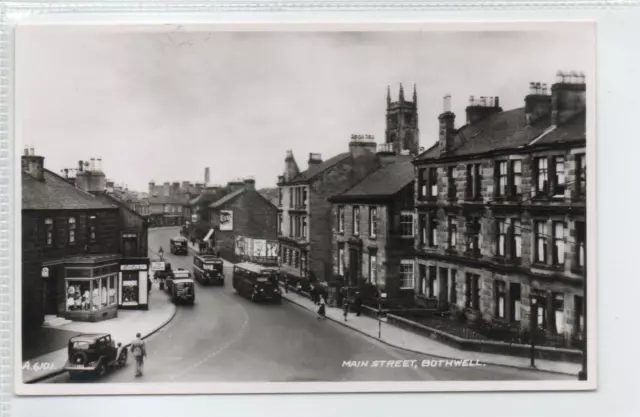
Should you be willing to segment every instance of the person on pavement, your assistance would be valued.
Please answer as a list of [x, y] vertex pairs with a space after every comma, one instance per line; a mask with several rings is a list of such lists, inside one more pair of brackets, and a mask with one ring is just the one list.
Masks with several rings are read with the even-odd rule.
[[320, 306], [317, 312], [318, 314], [318, 319], [322, 319], [322, 320], [326, 319], [326, 308], [324, 299], [321, 299], [319, 305], [320, 303]]
[[136, 363], [136, 367], [135, 376], [138, 377], [142, 376], [143, 372], [144, 358], [147, 357], [145, 344], [141, 337], [141, 333], [136, 333], [136, 340], [133, 341], [131, 345], [131, 352], [135, 359]]
[[344, 320], [346, 323], [349, 307], [349, 301], [347, 297], [345, 297], [343, 301], [343, 312]]

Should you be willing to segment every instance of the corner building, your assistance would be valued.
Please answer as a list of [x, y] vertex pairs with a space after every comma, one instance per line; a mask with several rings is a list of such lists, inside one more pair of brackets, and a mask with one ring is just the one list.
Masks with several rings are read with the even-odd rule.
[[466, 111], [466, 124], [455, 130], [455, 115], [449, 110], [451, 97], [445, 97], [445, 110], [439, 117], [439, 141], [414, 161], [416, 172], [415, 201], [417, 218], [415, 280], [416, 302], [420, 305], [431, 305], [464, 313], [470, 319], [481, 319], [492, 324], [528, 328], [532, 319], [546, 334], [563, 336], [569, 347], [584, 338], [586, 263], [586, 122], [585, 85], [583, 77], [568, 77], [560, 74], [556, 83], [548, 90], [545, 84], [532, 83], [524, 107], [503, 112], [498, 98], [471, 99]]

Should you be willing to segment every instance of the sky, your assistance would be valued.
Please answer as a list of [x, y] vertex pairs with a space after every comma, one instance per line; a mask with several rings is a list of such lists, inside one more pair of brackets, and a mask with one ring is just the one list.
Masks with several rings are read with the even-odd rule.
[[35, 147], [35, 153], [45, 157], [45, 168], [58, 173], [64, 168], [75, 168], [79, 159], [100, 158], [107, 177], [136, 191], [147, 191], [149, 181], [204, 181], [204, 168], [210, 167], [212, 184], [223, 184], [235, 178], [255, 177], [257, 187], [272, 187], [283, 172], [286, 150], [292, 150], [301, 170], [306, 169], [309, 152], [320, 153], [324, 160], [347, 150], [351, 134], [373, 134], [379, 144], [384, 141], [387, 85], [391, 87], [392, 99], [396, 101], [400, 82], [404, 85], [406, 98], [410, 100], [414, 83], [417, 87], [420, 145], [427, 148], [436, 142], [438, 116], [443, 111], [442, 96], [450, 93], [457, 126], [463, 125], [469, 96], [498, 96], [504, 110], [522, 107], [531, 81], [553, 83], [558, 70], [586, 72], [588, 85], [595, 53], [586, 40], [593, 34], [588, 26], [563, 23], [550, 30], [528, 31], [282, 32], [220, 32], [197, 27], [164, 25], [159, 28], [98, 26], [30, 26], [18, 28], [16, 54], [15, 122], [17, 146]]

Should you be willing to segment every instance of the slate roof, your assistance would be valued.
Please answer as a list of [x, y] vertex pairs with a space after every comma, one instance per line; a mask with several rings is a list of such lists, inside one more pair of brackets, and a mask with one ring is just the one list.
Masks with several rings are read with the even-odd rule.
[[[463, 126], [455, 134], [453, 148], [447, 153], [447, 157], [464, 156], [483, 153], [505, 149], [510, 149], [533, 145], [560, 143], [564, 141], [585, 139], [585, 112], [580, 113], [561, 125], [552, 130], [550, 116], [542, 117], [530, 126], [526, 122], [524, 107], [496, 114], [473, 124]], [[420, 155], [416, 160], [439, 158], [441, 154], [436, 143]]]
[[347, 201], [351, 199], [376, 198], [382, 198], [394, 196], [413, 181], [415, 175], [413, 165], [410, 158], [404, 158], [403, 160], [393, 163], [384, 166], [375, 171], [353, 187], [343, 193], [332, 198], [331, 200], [340, 201]]
[[226, 195], [218, 200], [212, 203], [209, 207], [210, 208], [218, 208], [222, 206], [226, 203], [234, 199], [239, 196], [247, 190], [243, 188]]
[[132, 209], [126, 202], [119, 200], [115, 197], [106, 193], [102, 194], [96, 194], [96, 198], [108, 204], [112, 203], [113, 204], [118, 206], [118, 207], [126, 210], [138, 217], [144, 220], [144, 216]]
[[337, 155], [319, 164], [313, 165], [306, 170], [299, 174], [294, 178], [285, 184], [294, 184], [303, 183], [308, 181], [312, 179], [317, 175], [321, 173], [349, 157], [351, 153], [346, 152]]
[[38, 181], [30, 175], [26, 173], [22, 172], [22, 210], [67, 210], [90, 209], [117, 209], [116, 205], [112, 203], [108, 203], [92, 195], [77, 188], [66, 180], [51, 171], [44, 169], [44, 181]]

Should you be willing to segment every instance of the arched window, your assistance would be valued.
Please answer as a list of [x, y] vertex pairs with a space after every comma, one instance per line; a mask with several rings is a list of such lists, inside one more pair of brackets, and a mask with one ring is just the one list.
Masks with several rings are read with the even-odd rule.
[[413, 132], [409, 131], [405, 133], [405, 134], [403, 146], [403, 149], [407, 149], [412, 150], [414, 147], [414, 137]]

